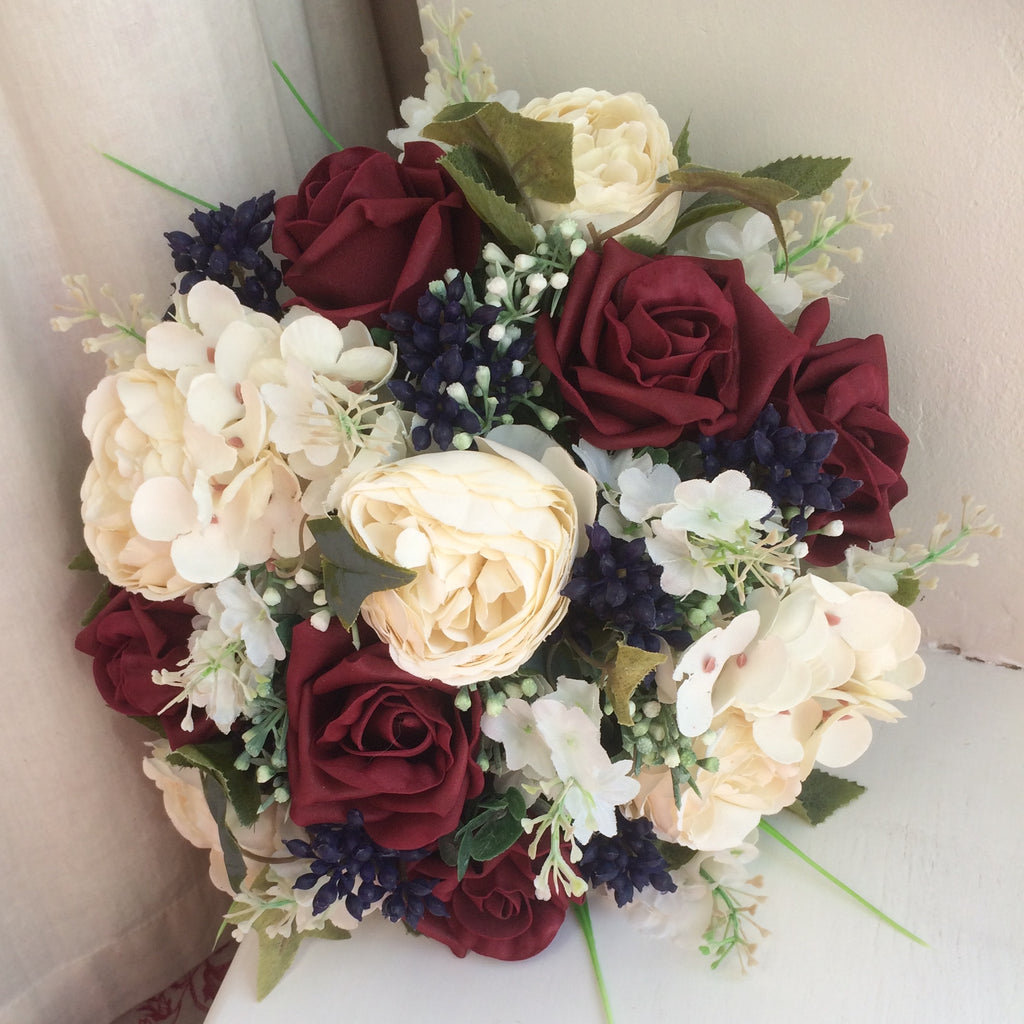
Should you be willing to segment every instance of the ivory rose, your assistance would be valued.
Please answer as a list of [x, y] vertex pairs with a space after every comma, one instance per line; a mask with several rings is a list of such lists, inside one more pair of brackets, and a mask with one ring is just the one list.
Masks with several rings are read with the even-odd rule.
[[373, 593], [363, 601], [362, 614], [390, 648], [395, 664], [416, 676], [461, 686], [517, 670], [562, 619], [569, 603], [560, 593], [570, 574], [580, 532], [579, 515], [573, 496], [555, 474], [534, 458], [493, 442], [489, 451], [446, 451], [415, 456], [372, 470], [354, 480], [342, 496], [339, 512], [356, 541], [379, 557], [417, 571], [416, 580], [400, 588]]
[[[532, 119], [570, 123], [573, 129], [572, 152], [576, 197], [566, 205], [533, 200], [533, 212], [543, 223], [550, 223], [567, 216], [575, 219], [592, 240], [591, 226], [598, 233], [613, 229], [644, 210], [665, 187], [657, 179], [678, 167], [667, 126], [652, 105], [637, 92], [618, 95], [583, 87], [572, 92], [562, 92], [549, 99], [540, 98], [530, 101], [519, 113]], [[622, 234], [640, 234], [661, 245], [669, 237], [679, 210], [680, 192], [667, 196], [643, 221], [626, 229]]]

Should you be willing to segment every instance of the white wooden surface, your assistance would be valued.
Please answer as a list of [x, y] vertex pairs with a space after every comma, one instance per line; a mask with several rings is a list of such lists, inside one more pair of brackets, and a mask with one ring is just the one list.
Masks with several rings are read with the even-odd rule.
[[[865, 795], [815, 830], [784, 813], [775, 824], [803, 849], [930, 944], [924, 949], [886, 927], [766, 836], [761, 839], [760, 869], [768, 898], [757, 917], [773, 933], [760, 943], [757, 966], [745, 975], [726, 965], [713, 973], [701, 956], [638, 933], [610, 902], [594, 904], [594, 927], [617, 1021], [705, 1019], [721, 1024], [821, 1022], [825, 1024], [1007, 1024], [1024, 1020], [1024, 941], [1021, 936], [1021, 897], [1024, 892], [1024, 755], [1024, 673], [927, 651], [929, 673], [900, 724], [878, 727], [872, 749], [846, 773], [869, 787]], [[549, 950], [525, 964], [503, 964], [474, 956], [459, 961], [442, 944], [412, 937], [376, 916], [345, 942], [307, 941], [286, 979], [260, 1004], [255, 997], [255, 944], [243, 943], [206, 1024], [325, 1024], [351, 1020], [369, 1024], [436, 1024], [485, 1019], [490, 1024], [601, 1023], [601, 1011], [581, 933], [570, 917]]]

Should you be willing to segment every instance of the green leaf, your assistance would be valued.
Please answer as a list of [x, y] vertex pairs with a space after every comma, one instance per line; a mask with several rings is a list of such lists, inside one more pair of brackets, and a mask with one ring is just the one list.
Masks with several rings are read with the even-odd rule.
[[865, 791], [865, 787], [855, 782], [832, 775], [815, 767], [804, 781], [799, 798], [789, 809], [814, 826], [819, 824], [840, 808], [855, 799]]
[[897, 588], [896, 593], [892, 595], [896, 603], [904, 607], [911, 607], [917, 600], [920, 594], [921, 584], [920, 578], [916, 575], [912, 569], [908, 569], [896, 576]]
[[665, 654], [649, 652], [620, 643], [617, 648], [613, 663], [607, 671], [604, 682], [604, 687], [610, 698], [618, 722], [622, 725], [633, 725], [633, 720], [628, 706], [633, 694], [644, 678], [658, 665], [665, 660]]
[[225, 790], [219, 779], [209, 772], [202, 772], [203, 791], [212, 816], [217, 825], [221, 849], [224, 859], [225, 867], [229, 883], [235, 892], [239, 892], [247, 872], [246, 864], [233, 834], [226, 823], [227, 797]]
[[260, 930], [259, 934], [257, 984], [257, 997], [260, 1001], [274, 989], [294, 960], [304, 934], [294, 930], [289, 936], [277, 936], [270, 938]]
[[499, 856], [513, 845], [523, 833], [522, 820], [526, 812], [525, 798], [519, 790], [513, 787], [503, 793], [497, 794], [478, 804], [479, 811], [456, 831], [454, 838], [458, 845], [455, 863], [458, 879], [463, 878], [471, 861], [484, 862]]
[[536, 243], [530, 222], [514, 205], [490, 188], [484, 172], [474, 151], [469, 146], [460, 146], [444, 156], [439, 162], [452, 177], [477, 215], [504, 240], [519, 250], [530, 251]]
[[677, 164], [681, 167], [690, 163], [689, 146], [689, 133], [690, 119], [688, 118], [679, 134], [673, 147], [673, 154], [676, 158]]
[[231, 742], [227, 740], [195, 745], [183, 745], [167, 757], [168, 763], [185, 767], [195, 767], [214, 774], [223, 787], [243, 827], [249, 827], [255, 823], [262, 798], [253, 773], [241, 771], [234, 767], [236, 752]]
[[423, 129], [422, 136], [455, 146], [468, 145], [476, 151], [487, 166], [490, 179], [495, 190], [513, 202], [523, 198], [535, 198], [555, 203], [569, 203], [575, 196], [572, 156], [572, 126], [558, 122], [544, 122], [509, 111], [499, 103], [466, 102], [451, 105], [440, 112], [432, 123]]
[[795, 199], [806, 199], [818, 196], [832, 185], [841, 175], [849, 165], [851, 158], [841, 157], [830, 158], [798, 156], [777, 160], [747, 172], [743, 176], [767, 178], [779, 181], [796, 191]]
[[113, 595], [109, 585], [104, 584], [103, 588], [86, 611], [80, 623], [82, 627], [89, 625], [109, 602]]
[[323, 554], [323, 565], [325, 592], [330, 609], [349, 630], [357, 618], [363, 601], [369, 594], [404, 586], [416, 578], [416, 572], [393, 564], [369, 552], [355, 541], [341, 520], [335, 516], [308, 520], [308, 525]]
[[67, 567], [72, 570], [79, 571], [89, 571], [94, 572], [98, 571], [98, 567], [92, 552], [87, 548], [83, 548], [71, 561]]
[[341, 928], [329, 921], [326, 921], [322, 928], [313, 933], [315, 937], [333, 941], [339, 940], [343, 940], [351, 938], [351, 932]]
[[647, 256], [653, 256], [660, 255], [663, 251], [664, 247], [656, 243], [651, 239], [643, 235], [629, 234], [616, 239], [621, 245], [630, 250], [639, 254]]
[[682, 186], [685, 191], [709, 193], [728, 197], [745, 206], [766, 214], [772, 223], [781, 246], [785, 249], [785, 238], [777, 208], [779, 203], [798, 197], [798, 191], [785, 183], [771, 178], [718, 170], [690, 164], [669, 173], [667, 177], [669, 181]]

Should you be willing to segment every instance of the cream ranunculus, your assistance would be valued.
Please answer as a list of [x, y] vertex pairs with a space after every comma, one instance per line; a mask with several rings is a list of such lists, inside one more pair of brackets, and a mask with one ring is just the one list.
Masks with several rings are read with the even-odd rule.
[[510, 673], [524, 663], [565, 614], [568, 602], [560, 593], [569, 576], [576, 551], [580, 517], [573, 497], [557, 476], [536, 460], [504, 445], [491, 444], [491, 451], [447, 451], [416, 456], [374, 469], [353, 481], [341, 498], [339, 512], [353, 536], [364, 548], [391, 562], [416, 570], [416, 580], [400, 588], [373, 593], [363, 601], [362, 614], [390, 647], [393, 659], [400, 667], [419, 677], [460, 685]]
[[[530, 101], [519, 113], [532, 119], [570, 123], [573, 129], [573, 163], [576, 197], [569, 205], [533, 201], [533, 214], [547, 225], [567, 216], [575, 220], [592, 241], [593, 232], [609, 231], [641, 212], [666, 188], [657, 179], [678, 166], [668, 129], [655, 108], [639, 93], [616, 94], [584, 88]], [[621, 233], [644, 235], [660, 245], [668, 239], [678, 213], [681, 195], [677, 191], [666, 197], [646, 219]]]

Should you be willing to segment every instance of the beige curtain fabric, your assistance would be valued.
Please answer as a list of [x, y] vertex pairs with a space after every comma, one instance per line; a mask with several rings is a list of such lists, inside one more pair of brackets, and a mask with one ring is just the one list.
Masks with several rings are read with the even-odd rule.
[[76, 337], [52, 333], [47, 323], [64, 297], [61, 274], [88, 272], [96, 291], [107, 282], [121, 299], [140, 290], [160, 310], [173, 272], [161, 233], [185, 226], [190, 204], [115, 167], [98, 154], [108, 151], [208, 201], [235, 203], [269, 188], [289, 192], [328, 146], [273, 73], [269, 61], [276, 59], [341, 142], [384, 146], [398, 96], [391, 97], [381, 41], [393, 69], [416, 88], [418, 31], [414, 0], [217, 0], [89, 0], [5, 0], [0, 6], [0, 405], [4, 443], [3, 738], [0, 936], [0, 1021], [4, 1024], [104, 1024], [170, 982], [210, 952], [223, 904], [207, 882], [205, 857], [187, 846], [164, 819], [159, 794], [139, 770], [146, 731], [105, 708], [94, 689], [89, 661], [72, 649], [79, 619], [95, 595], [98, 580], [64, 569], [81, 547], [77, 489], [89, 455], [80, 427], [83, 400], [103, 372], [102, 357], [84, 355]]

